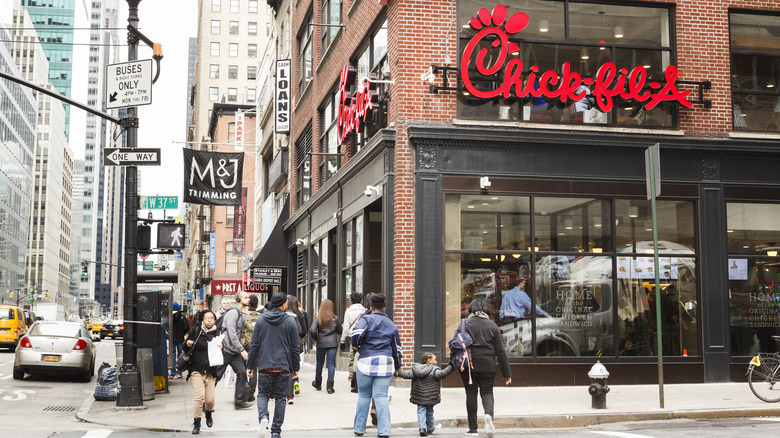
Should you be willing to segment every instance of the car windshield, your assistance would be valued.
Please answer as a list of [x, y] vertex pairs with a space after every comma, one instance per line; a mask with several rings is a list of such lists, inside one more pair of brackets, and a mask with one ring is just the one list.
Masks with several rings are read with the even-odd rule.
[[29, 335], [38, 336], [57, 336], [78, 338], [80, 335], [80, 330], [77, 325], [63, 324], [37, 324], [32, 327]]
[[13, 309], [0, 309], [0, 320], [7, 319], [15, 319]]

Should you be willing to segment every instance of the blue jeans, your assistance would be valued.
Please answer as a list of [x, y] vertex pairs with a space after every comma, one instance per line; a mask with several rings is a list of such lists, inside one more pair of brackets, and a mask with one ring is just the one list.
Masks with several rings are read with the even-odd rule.
[[173, 354], [171, 372], [171, 376], [177, 376], [182, 374], [181, 370], [178, 370], [176, 366], [176, 361], [178, 357], [182, 354], [183, 343], [173, 343]]
[[358, 398], [353, 428], [355, 433], [360, 434], [365, 434], [367, 418], [371, 404], [372, 396], [376, 407], [376, 411], [378, 419], [377, 430], [378, 435], [390, 435], [391, 427], [390, 421], [391, 421], [387, 394], [391, 382], [392, 376], [370, 376], [363, 374], [360, 370], [356, 370], [356, 376], [358, 388]]
[[417, 408], [418, 428], [425, 429], [430, 431], [435, 429], [434, 420], [434, 405], [428, 406], [418, 405]]
[[327, 356], [328, 380], [333, 382], [335, 374], [335, 362], [338, 349], [337, 347], [327, 348], [318, 348], [316, 350], [316, 370], [315, 377], [321, 381], [323, 365]]
[[280, 433], [284, 420], [287, 401], [287, 391], [291, 373], [286, 371], [282, 372], [267, 372], [258, 370], [258, 393], [257, 398], [258, 422], [265, 418], [269, 418], [268, 404], [269, 398], [274, 397], [275, 409], [273, 420], [270, 429], [272, 433]]

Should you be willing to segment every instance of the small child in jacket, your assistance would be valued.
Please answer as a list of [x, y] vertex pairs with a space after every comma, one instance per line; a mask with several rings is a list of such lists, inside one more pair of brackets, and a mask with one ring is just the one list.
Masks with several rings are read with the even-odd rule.
[[443, 370], [438, 367], [435, 353], [423, 353], [419, 364], [415, 363], [410, 370], [398, 370], [397, 375], [406, 379], [412, 379], [410, 402], [417, 405], [419, 434], [424, 437], [435, 432], [434, 419], [434, 406], [441, 402], [441, 381], [455, 370], [451, 363]]

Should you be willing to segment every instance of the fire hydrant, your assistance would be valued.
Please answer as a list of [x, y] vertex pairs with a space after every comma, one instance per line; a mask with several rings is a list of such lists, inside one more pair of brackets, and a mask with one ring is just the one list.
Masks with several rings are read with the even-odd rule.
[[588, 374], [591, 379], [591, 384], [588, 389], [588, 391], [592, 398], [592, 408], [597, 409], [606, 409], [606, 395], [610, 390], [606, 383], [606, 379], [609, 377], [609, 373], [599, 360], [591, 369]]

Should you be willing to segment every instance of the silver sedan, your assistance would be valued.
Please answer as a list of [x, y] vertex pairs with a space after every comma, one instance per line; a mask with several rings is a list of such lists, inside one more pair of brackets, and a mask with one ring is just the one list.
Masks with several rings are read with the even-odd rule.
[[13, 379], [20, 380], [24, 378], [25, 373], [36, 374], [50, 374], [59, 375], [63, 373], [76, 374], [82, 382], [89, 382], [94, 374], [96, 350], [90, 335], [83, 323], [76, 322], [56, 321], [37, 321], [31, 326], [26, 335], [21, 338], [15, 352], [13, 372]]

